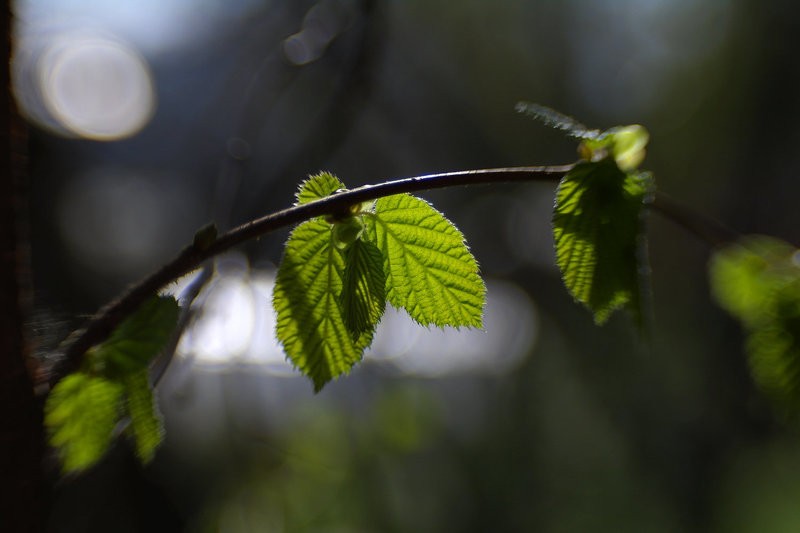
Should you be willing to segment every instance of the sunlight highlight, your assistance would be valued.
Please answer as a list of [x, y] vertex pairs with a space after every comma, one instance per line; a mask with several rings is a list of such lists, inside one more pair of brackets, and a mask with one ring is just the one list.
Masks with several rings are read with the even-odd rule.
[[[363, 364], [390, 365], [404, 374], [435, 378], [456, 375], [501, 375], [513, 370], [532, 350], [538, 336], [538, 316], [534, 304], [523, 290], [509, 282], [489, 280], [484, 330], [422, 328], [404, 313], [388, 307], [375, 335], [373, 346], [366, 352]], [[222, 370], [244, 364], [270, 375], [299, 378], [303, 376], [286, 360], [283, 350], [275, 338], [275, 313], [272, 307], [272, 292], [276, 273], [271, 269], [251, 269], [242, 255], [230, 254], [218, 264], [216, 277], [195, 303], [199, 313], [195, 321], [186, 331], [178, 347], [178, 353], [200, 366]]]
[[274, 335], [275, 315], [271, 304], [275, 273], [272, 269], [250, 269], [245, 257], [239, 254], [229, 254], [217, 260], [215, 279], [211, 281], [194, 304], [198, 314], [194, 322], [187, 328], [176, 350], [181, 356], [189, 358], [196, 364], [201, 366], [223, 368], [240, 364], [253, 364], [266, 373], [279, 376], [300, 376], [285, 359], [283, 352]]
[[513, 283], [495, 280], [487, 280], [487, 301], [484, 313], [484, 329], [423, 329], [402, 312], [389, 307], [378, 329], [373, 347], [367, 351], [367, 357], [390, 363], [406, 374], [428, 377], [440, 377], [465, 374], [500, 375], [512, 370], [530, 353], [538, 336], [538, 316], [534, 305], [525, 292]]
[[55, 120], [68, 131], [79, 137], [98, 140], [115, 140], [131, 136], [140, 131], [150, 119], [155, 109], [155, 94], [148, 65], [136, 51], [121, 42], [111, 39], [78, 33], [63, 36], [51, 43], [37, 64], [37, 73], [44, 104]]

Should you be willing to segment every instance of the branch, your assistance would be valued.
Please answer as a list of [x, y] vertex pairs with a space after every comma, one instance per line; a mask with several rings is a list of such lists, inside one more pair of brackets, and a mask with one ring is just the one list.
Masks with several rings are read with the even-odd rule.
[[[99, 310], [83, 329], [77, 331], [67, 339], [64, 355], [50, 372], [49, 383], [51, 387], [67, 374], [77, 369], [84, 353], [93, 346], [105, 340], [119, 323], [132, 313], [145, 301], [163, 287], [198, 267], [205, 261], [249, 240], [262, 236], [277, 229], [302, 222], [315, 217], [344, 212], [351, 206], [366, 201], [397, 194], [459, 186], [508, 182], [557, 181], [570, 171], [575, 165], [519, 167], [458, 171], [414, 177], [365, 186], [335, 194], [322, 199], [291, 207], [241, 225], [220, 236], [208, 246], [202, 247], [194, 244], [186, 247], [176, 258]], [[737, 234], [714, 220], [694, 211], [659, 192], [650, 205], [652, 209], [712, 246], [717, 246], [737, 239]]]
[[712, 247], [717, 247], [738, 239], [740, 235], [736, 232], [726, 227], [716, 220], [700, 213], [680, 203], [663, 193], [657, 192], [650, 207], [667, 219], [680, 226]]
[[136, 310], [141, 304], [163, 287], [201, 265], [204, 261], [240, 244], [278, 229], [320, 216], [342, 212], [354, 204], [397, 194], [459, 186], [508, 182], [557, 181], [572, 169], [574, 165], [521, 167], [460, 171], [414, 177], [365, 186], [343, 192], [315, 201], [285, 209], [242, 225], [220, 236], [207, 247], [199, 247], [193, 244], [186, 247], [171, 261], [99, 310], [83, 329], [77, 331], [66, 340], [63, 356], [48, 374], [51, 388], [62, 378], [79, 367], [83, 354], [91, 347], [105, 340], [117, 325]]

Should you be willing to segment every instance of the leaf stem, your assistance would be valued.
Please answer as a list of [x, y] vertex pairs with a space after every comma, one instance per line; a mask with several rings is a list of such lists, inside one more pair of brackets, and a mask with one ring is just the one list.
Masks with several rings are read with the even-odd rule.
[[[200, 247], [192, 244], [183, 249], [175, 258], [100, 309], [89, 321], [84, 328], [75, 332], [65, 341], [63, 355], [49, 372], [48, 380], [51, 387], [69, 373], [77, 369], [85, 352], [91, 347], [105, 340], [119, 323], [132, 313], [146, 300], [166, 285], [200, 266], [204, 261], [240, 244], [278, 229], [317, 217], [339, 212], [355, 204], [391, 195], [458, 186], [511, 182], [558, 181], [573, 168], [574, 164], [555, 166], [514, 167], [458, 171], [426, 175], [389, 181], [348, 190], [317, 200], [285, 209], [246, 223], [223, 234], [210, 244]], [[658, 192], [651, 206], [654, 210], [711, 244], [716, 245], [736, 235], [718, 223], [695, 212]]]
[[712, 247], [718, 247], [738, 239], [741, 235], [722, 224], [718, 221], [684, 205], [662, 192], [657, 192], [650, 205], [651, 209], [684, 229]]

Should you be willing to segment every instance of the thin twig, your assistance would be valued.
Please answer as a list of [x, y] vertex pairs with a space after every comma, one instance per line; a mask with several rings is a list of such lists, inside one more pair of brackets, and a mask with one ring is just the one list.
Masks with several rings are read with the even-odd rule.
[[70, 336], [62, 357], [49, 373], [49, 383], [51, 387], [67, 374], [77, 369], [85, 352], [93, 346], [105, 340], [119, 323], [132, 313], [145, 301], [163, 287], [201, 265], [204, 261], [240, 244], [280, 228], [288, 226], [319, 216], [341, 212], [353, 205], [370, 200], [397, 194], [457, 186], [509, 182], [544, 181], [556, 181], [572, 169], [574, 165], [521, 167], [460, 171], [428, 175], [390, 181], [374, 185], [368, 185], [339, 193], [316, 201], [294, 206], [244, 224], [220, 236], [209, 246], [203, 248], [193, 245], [187, 246], [171, 261], [137, 284], [132, 286], [119, 297], [100, 309], [83, 329]]
[[718, 247], [737, 240], [740, 236], [738, 233], [726, 227], [716, 220], [700, 213], [678, 202], [662, 192], [657, 192], [650, 206], [652, 210], [673, 222], [712, 247]]
[[[105, 340], [114, 328], [161, 288], [201, 265], [204, 261], [240, 244], [278, 229], [320, 216], [344, 212], [351, 206], [366, 201], [397, 194], [459, 186], [508, 182], [557, 181], [572, 169], [574, 165], [557, 166], [517, 167], [459, 171], [421, 176], [368, 185], [338, 193], [319, 200], [291, 207], [244, 224], [222, 235], [207, 247], [188, 246], [173, 260], [151, 275], [129, 289], [118, 298], [99, 310], [83, 329], [72, 335], [62, 357], [50, 373], [49, 382], [52, 386], [68, 373], [77, 368], [84, 353], [91, 347]], [[662, 193], [657, 193], [649, 207], [711, 245], [716, 246], [735, 240], [738, 235], [716, 221], [688, 208]]]

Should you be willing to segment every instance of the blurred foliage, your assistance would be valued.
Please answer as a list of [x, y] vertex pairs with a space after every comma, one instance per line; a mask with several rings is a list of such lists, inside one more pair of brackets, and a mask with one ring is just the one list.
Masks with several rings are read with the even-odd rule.
[[59, 450], [64, 472], [73, 472], [83, 470], [92, 466], [105, 454], [112, 440], [112, 435], [120, 415], [120, 402], [124, 388], [119, 382], [82, 373], [72, 373], [56, 385], [47, 400], [45, 422], [50, 431], [50, 444]]
[[782, 416], [796, 420], [800, 414], [800, 272], [799, 251], [787, 243], [771, 237], [752, 236], [714, 253], [710, 266], [711, 283], [714, 295], [721, 306], [742, 322], [747, 334], [746, 348], [755, 381], [772, 399]]
[[178, 318], [178, 302], [170, 296], [154, 296], [145, 302], [133, 313], [116, 327], [104, 342], [91, 348], [86, 355], [86, 365], [90, 372], [97, 373], [113, 379], [120, 379], [137, 373], [147, 369], [152, 360], [164, 346], [173, 334]]
[[800, 469], [800, 451], [794, 440], [777, 439], [771, 443], [749, 449], [741, 449], [732, 455], [725, 472], [721, 477], [715, 497], [716, 511], [711, 531], [722, 533], [790, 533], [797, 530], [800, 519], [800, 507], [797, 503], [800, 486], [797, 474]]
[[153, 459], [156, 451], [162, 441], [164, 431], [161, 416], [155, 401], [155, 394], [150, 385], [148, 370], [143, 370], [137, 373], [127, 376], [124, 380], [124, 387], [126, 402], [125, 406], [130, 417], [130, 428], [135, 445], [136, 454], [143, 463], [148, 463]]
[[138, 457], [145, 463], [150, 461], [161, 442], [163, 432], [161, 419], [154, 401], [154, 392], [150, 386], [148, 372], [149, 364], [162, 349], [174, 332], [178, 317], [178, 304], [174, 298], [167, 296], [153, 296], [113, 330], [106, 341], [90, 349], [85, 356], [84, 368], [67, 376], [56, 384], [46, 400], [44, 421], [50, 432], [50, 444], [58, 450], [64, 472], [71, 473], [90, 468], [102, 458], [111, 445], [113, 433], [122, 418], [128, 415]]

